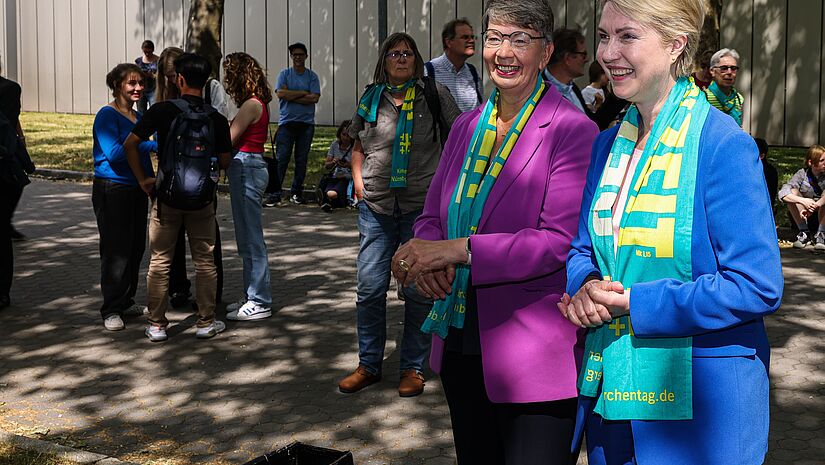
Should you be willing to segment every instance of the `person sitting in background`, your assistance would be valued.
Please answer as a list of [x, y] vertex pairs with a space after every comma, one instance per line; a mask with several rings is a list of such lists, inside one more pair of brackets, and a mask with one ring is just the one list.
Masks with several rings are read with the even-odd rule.
[[144, 75], [145, 88], [142, 96], [137, 105], [138, 111], [142, 113], [146, 111], [151, 105], [155, 103], [155, 94], [157, 85], [158, 67], [159, 57], [154, 54], [155, 46], [151, 40], [145, 40], [141, 46], [143, 54], [135, 60], [135, 64], [140, 68]]
[[708, 88], [713, 81], [713, 77], [710, 70], [710, 62], [714, 52], [713, 50], [706, 50], [698, 56], [698, 70], [691, 74], [694, 82], [700, 89], [704, 90]]
[[[825, 250], [825, 208], [821, 208], [825, 203], [825, 198], [822, 194], [825, 189], [825, 147], [818, 145], [813, 145], [808, 149], [803, 168], [796, 172], [787, 183], [783, 185], [778, 194], [779, 199], [784, 202], [793, 220], [799, 231], [797, 239], [792, 245], [796, 248], [802, 248], [813, 242], [815, 250]], [[808, 218], [815, 213], [818, 215], [818, 230], [813, 236], [809, 229]]]
[[347, 191], [352, 179], [351, 167], [353, 140], [347, 132], [352, 120], [345, 120], [339, 125], [336, 135], [336, 140], [331, 143], [324, 165], [325, 169], [329, 170], [329, 174], [324, 177], [325, 181], [323, 186], [319, 186], [321, 190], [321, 208], [325, 211], [330, 211], [334, 208], [339, 208], [347, 206]]
[[254, 57], [242, 52], [228, 54], [223, 62], [225, 87], [240, 111], [230, 125], [232, 144], [236, 151], [228, 169], [235, 234], [238, 251], [243, 263], [243, 284], [244, 294], [241, 300], [227, 306], [227, 319], [239, 321], [257, 320], [270, 317], [272, 300], [268, 256], [262, 225], [262, 204], [268, 180], [267, 164], [263, 159], [264, 145], [268, 137], [269, 110], [268, 106], [272, 99], [272, 90], [267, 81], [266, 73]]
[[[134, 300], [138, 284], [138, 276], [145, 249], [147, 225], [148, 201], [146, 196], [128, 165], [123, 144], [142, 115], [132, 108], [143, 96], [145, 74], [136, 64], [128, 63], [118, 65], [107, 74], [106, 83], [115, 98], [97, 112], [93, 125], [94, 179], [92, 189], [92, 202], [99, 232], [100, 268], [100, 283], [103, 301], [100, 311], [106, 329], [112, 331], [124, 329], [123, 316], [138, 316], [143, 314], [146, 307], [137, 305]], [[147, 175], [154, 176], [149, 152], [157, 152], [157, 142], [145, 141], [138, 145], [140, 161]]]
[[605, 89], [608, 84], [609, 80], [603, 68], [597, 61], [593, 61], [589, 68], [589, 74], [590, 84], [586, 88], [582, 90], [582, 97], [587, 107], [590, 111], [595, 113], [601, 106], [605, 99]]
[[778, 174], [777, 170], [769, 161], [767, 157], [769, 148], [765, 139], [761, 138], [753, 138], [759, 151], [759, 156], [762, 163], [763, 172], [770, 197], [772, 207], [775, 203], [777, 198], [778, 186]]
[[724, 113], [732, 117], [741, 128], [743, 122], [743, 106], [744, 98], [734, 87], [736, 80], [738, 69], [739, 54], [733, 49], [724, 48], [713, 54], [710, 63], [710, 68], [713, 81], [704, 91], [710, 104]]

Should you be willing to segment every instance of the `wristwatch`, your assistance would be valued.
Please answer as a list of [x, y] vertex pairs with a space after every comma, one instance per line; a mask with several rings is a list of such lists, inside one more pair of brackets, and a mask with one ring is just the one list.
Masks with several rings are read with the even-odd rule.
[[470, 238], [468, 235], [465, 245], [465, 250], [467, 254], [467, 261], [464, 263], [467, 265], [471, 265], [472, 258], [471, 249]]

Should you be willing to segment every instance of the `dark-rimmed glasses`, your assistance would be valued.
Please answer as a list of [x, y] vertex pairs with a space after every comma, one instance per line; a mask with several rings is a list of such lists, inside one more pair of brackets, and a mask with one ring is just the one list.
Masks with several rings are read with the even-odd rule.
[[729, 72], [727, 71], [737, 72], [739, 68], [738, 66], [731, 66], [723, 65], [721, 66], [715, 66], [714, 68], [718, 69], [722, 72]]
[[505, 39], [509, 40], [511, 47], [518, 49], [522, 49], [530, 46], [533, 40], [546, 38], [543, 36], [532, 36], [528, 33], [523, 31], [516, 31], [509, 34], [504, 34], [494, 29], [489, 29], [483, 33], [484, 46], [490, 48], [495, 49], [501, 46]]
[[414, 57], [414, 52], [410, 51], [405, 51], [401, 52], [397, 51], [391, 51], [386, 54], [385, 57], [389, 59], [394, 61], [400, 59], [398, 58], [404, 57], [405, 59], [408, 58]]

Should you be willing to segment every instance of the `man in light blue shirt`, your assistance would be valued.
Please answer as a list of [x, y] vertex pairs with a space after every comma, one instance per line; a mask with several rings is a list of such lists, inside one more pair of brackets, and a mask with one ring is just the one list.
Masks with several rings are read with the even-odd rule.
[[576, 30], [562, 28], [553, 31], [554, 50], [544, 74], [545, 79], [551, 82], [562, 95], [566, 99], [581, 111], [589, 115], [585, 108], [585, 104], [580, 90], [572, 80], [585, 75], [585, 67], [588, 62], [588, 56], [584, 37], [582, 33]]
[[459, 109], [463, 112], [470, 111], [482, 103], [483, 91], [478, 73], [474, 66], [465, 60], [474, 55], [476, 38], [471, 25], [465, 17], [449, 21], [444, 27], [442, 33], [442, 42], [444, 53], [425, 64], [425, 75], [432, 76], [440, 83], [449, 89]]
[[280, 115], [276, 143], [277, 177], [273, 175], [270, 163], [270, 182], [267, 188], [267, 198], [264, 203], [265, 206], [274, 206], [280, 203], [283, 181], [294, 149], [295, 162], [290, 201], [297, 204], [305, 203], [302, 195], [309, 151], [314, 134], [315, 120], [315, 106], [320, 97], [320, 86], [318, 76], [311, 70], [305, 67], [305, 63], [308, 55], [306, 46], [301, 43], [294, 43], [288, 47], [294, 65], [280, 72], [277, 79], [276, 92], [279, 101]]

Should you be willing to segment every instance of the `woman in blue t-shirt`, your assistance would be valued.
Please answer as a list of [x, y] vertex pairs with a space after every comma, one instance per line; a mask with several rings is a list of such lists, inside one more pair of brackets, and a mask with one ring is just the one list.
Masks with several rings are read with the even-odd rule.
[[[100, 237], [101, 275], [101, 289], [103, 296], [103, 304], [100, 310], [105, 329], [113, 331], [124, 329], [123, 316], [141, 315], [146, 307], [137, 305], [134, 301], [140, 264], [145, 250], [148, 200], [128, 166], [123, 146], [124, 142], [141, 115], [132, 108], [143, 95], [145, 75], [135, 63], [118, 64], [106, 76], [106, 84], [112, 91], [114, 99], [97, 112], [93, 126], [93, 137], [94, 177], [92, 199]], [[145, 173], [152, 175], [153, 171], [149, 153], [158, 151], [155, 141], [147, 141], [140, 144], [139, 148]]]

